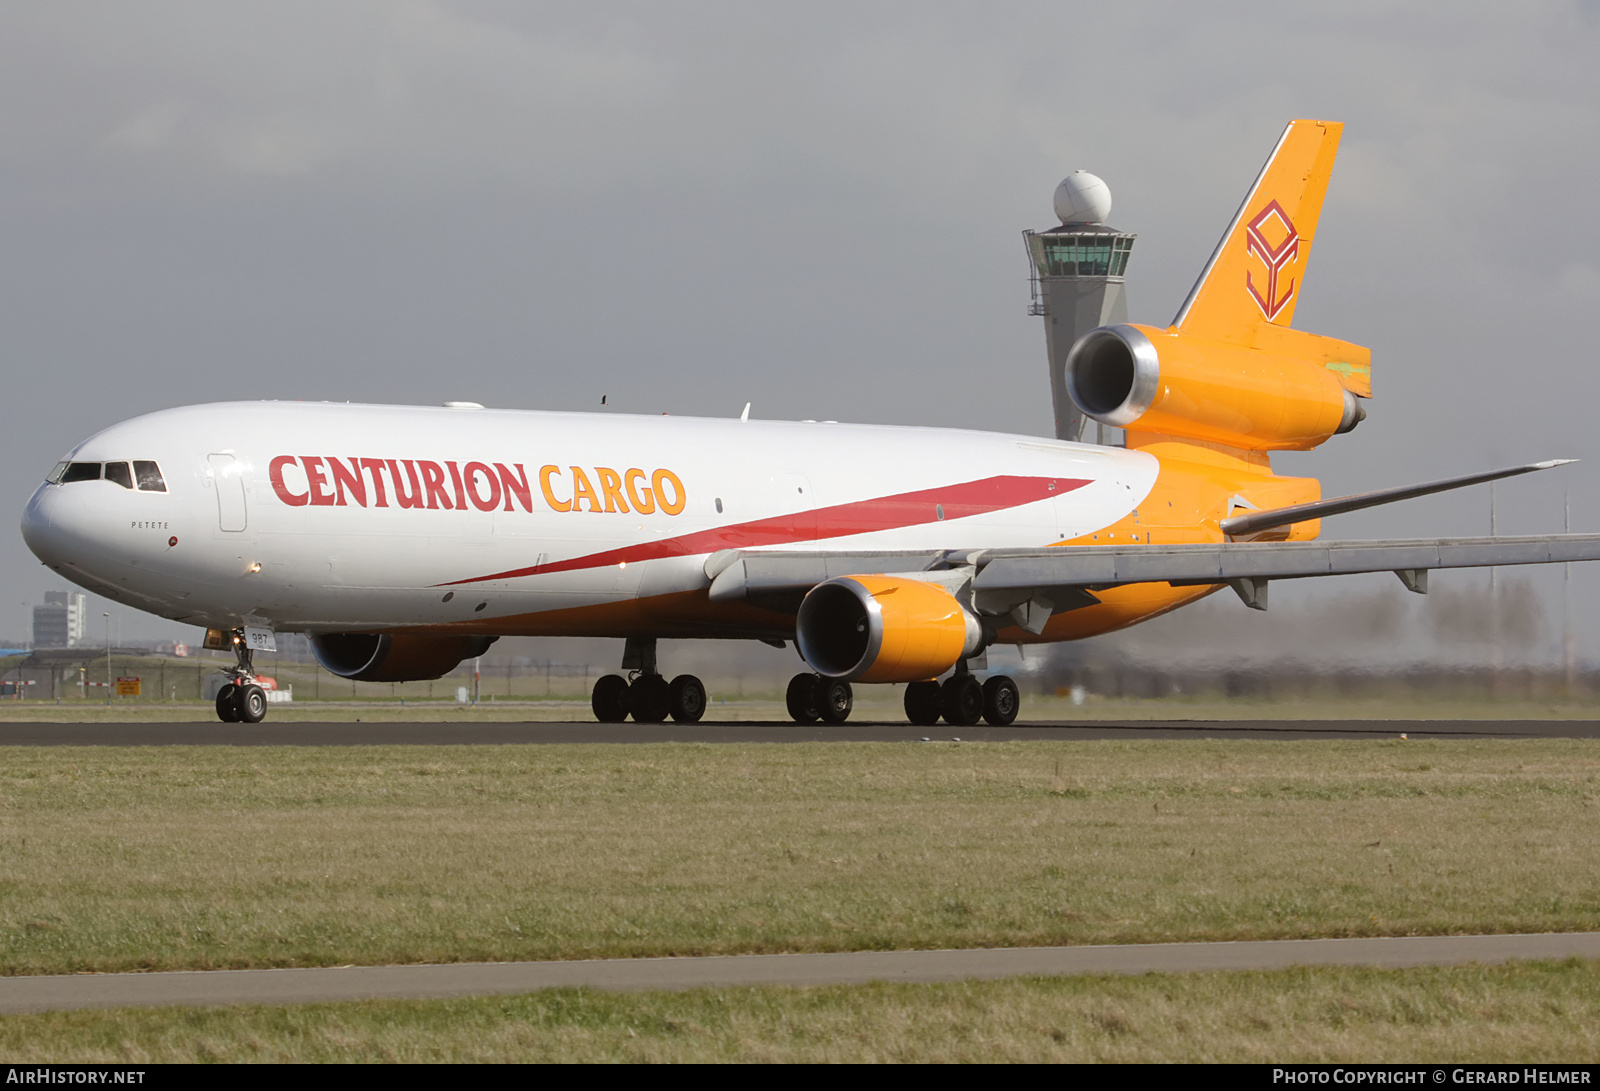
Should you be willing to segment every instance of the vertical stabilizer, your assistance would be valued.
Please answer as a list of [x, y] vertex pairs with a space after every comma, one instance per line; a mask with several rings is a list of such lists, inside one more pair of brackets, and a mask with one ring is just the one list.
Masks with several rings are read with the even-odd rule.
[[1286, 328], [1291, 324], [1343, 127], [1339, 122], [1295, 119], [1288, 126], [1172, 324], [1184, 335], [1255, 346], [1263, 326]]

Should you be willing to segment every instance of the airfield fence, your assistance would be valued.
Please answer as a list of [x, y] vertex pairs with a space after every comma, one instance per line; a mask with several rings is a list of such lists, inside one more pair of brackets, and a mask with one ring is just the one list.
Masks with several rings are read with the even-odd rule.
[[[1310, 698], [1349, 700], [1378, 698], [1522, 700], [1533, 702], [1600, 702], [1600, 668], [1521, 666], [1487, 669], [1478, 665], [1408, 665], [1389, 670], [1314, 667], [1301, 664], [1265, 664], [1222, 670], [1060, 657], [1032, 663], [1014, 675], [1025, 693], [1053, 697], [1156, 700], [1201, 698], [1252, 701]], [[258, 654], [255, 667], [298, 701], [456, 702], [461, 694], [479, 701], [587, 701], [594, 679], [615, 669], [599, 663], [521, 656], [484, 657], [477, 665], [470, 659], [439, 679], [404, 683], [355, 682], [332, 675], [309, 657], [290, 654]], [[0, 661], [0, 700], [67, 702], [193, 702], [209, 700], [208, 682], [232, 662], [229, 655], [205, 651], [185, 657], [114, 648], [108, 665], [105, 653], [53, 662], [17, 657]], [[786, 660], [763, 667], [734, 663], [702, 672], [709, 690], [718, 699], [781, 699], [784, 684], [801, 664]], [[116, 695], [118, 678], [139, 678], [139, 697]]]

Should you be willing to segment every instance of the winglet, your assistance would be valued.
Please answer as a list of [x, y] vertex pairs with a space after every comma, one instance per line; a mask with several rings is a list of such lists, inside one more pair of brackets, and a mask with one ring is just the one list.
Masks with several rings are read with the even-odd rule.
[[1172, 324], [1183, 333], [1198, 337], [1254, 345], [1257, 328], [1267, 325], [1287, 328], [1291, 323], [1342, 131], [1342, 122], [1295, 120], [1289, 124]]

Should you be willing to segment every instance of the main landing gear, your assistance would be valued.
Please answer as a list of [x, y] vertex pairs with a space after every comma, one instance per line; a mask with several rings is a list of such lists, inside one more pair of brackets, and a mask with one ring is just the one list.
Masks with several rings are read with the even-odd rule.
[[692, 675], [679, 675], [669, 683], [656, 669], [655, 639], [628, 638], [621, 667], [630, 676], [606, 675], [598, 679], [592, 691], [591, 707], [597, 720], [604, 723], [621, 723], [631, 716], [638, 723], [662, 723], [670, 716], [676, 723], [695, 723], [701, 719], [708, 703], [706, 690], [701, 680]]
[[[1008, 675], [993, 676], [981, 684], [971, 673], [962, 670], [942, 683], [930, 681], [912, 683], [906, 686], [904, 704], [908, 719], [914, 724], [928, 726], [935, 724], [942, 718], [953, 726], [973, 726], [983, 720], [994, 726], [1006, 726], [1016, 721], [1020, 708], [1020, 693], [1015, 683]], [[791, 679], [786, 694], [787, 711], [795, 722], [841, 724], [847, 721], [854, 705], [850, 683], [825, 678], [817, 674], [798, 674]]]
[[791, 718], [798, 723], [810, 723], [819, 720], [831, 724], [842, 724], [847, 721], [853, 708], [853, 690], [848, 682], [824, 678], [818, 674], [798, 674], [791, 679], [786, 692], [786, 705]]
[[252, 652], [245, 642], [243, 629], [236, 629], [231, 633], [232, 646], [236, 656], [236, 665], [225, 672], [230, 680], [219, 689], [215, 704], [217, 714], [222, 723], [260, 723], [266, 715], [267, 701], [264, 689], [256, 683], [252, 661]]
[[943, 683], [929, 681], [910, 683], [905, 689], [904, 705], [908, 719], [914, 724], [930, 726], [942, 719], [954, 726], [974, 726], [982, 719], [995, 726], [1005, 726], [1014, 722], [1020, 710], [1020, 694], [1014, 681], [1009, 676], [997, 675], [980, 684], [972, 674], [963, 672], [952, 676]]

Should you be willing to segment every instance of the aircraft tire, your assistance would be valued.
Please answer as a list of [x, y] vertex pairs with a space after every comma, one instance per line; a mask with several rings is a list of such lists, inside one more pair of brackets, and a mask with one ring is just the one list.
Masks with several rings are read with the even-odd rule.
[[924, 726], [930, 726], [937, 723], [941, 714], [939, 683], [932, 681], [922, 681], [907, 684], [904, 696], [904, 707], [909, 721], [913, 724]]
[[219, 689], [215, 703], [216, 711], [220, 721], [227, 723], [233, 723], [238, 722], [238, 715], [235, 700], [235, 694], [238, 688], [234, 683], [226, 683]]
[[941, 687], [940, 693], [941, 713], [946, 722], [954, 726], [972, 726], [977, 724], [982, 717], [984, 706], [983, 688], [971, 674], [958, 674], [946, 680]]
[[235, 718], [237, 722], [252, 724], [260, 723], [265, 717], [267, 709], [267, 699], [261, 686], [252, 683], [237, 687], [233, 696], [235, 708]]
[[853, 708], [853, 690], [849, 683], [844, 681], [819, 679], [818, 690], [818, 708], [821, 719], [826, 723], [838, 725], [846, 722]]
[[1008, 726], [1016, 720], [1020, 710], [1020, 695], [1017, 685], [1008, 675], [991, 676], [983, 685], [983, 719], [992, 726]]
[[600, 677], [593, 687], [591, 698], [591, 708], [597, 720], [603, 723], [620, 723], [626, 720], [630, 710], [628, 681], [622, 677], [614, 674]]
[[791, 679], [786, 690], [786, 705], [791, 718], [798, 723], [813, 723], [820, 717], [820, 677], [813, 674], [798, 674]]
[[700, 721], [704, 714], [708, 701], [706, 690], [701, 680], [694, 676], [685, 674], [672, 679], [669, 689], [669, 708], [672, 719], [678, 723], [695, 723]]
[[640, 675], [629, 687], [629, 700], [632, 718], [638, 723], [660, 723], [666, 720], [670, 711], [671, 692], [668, 683], [659, 674]]

